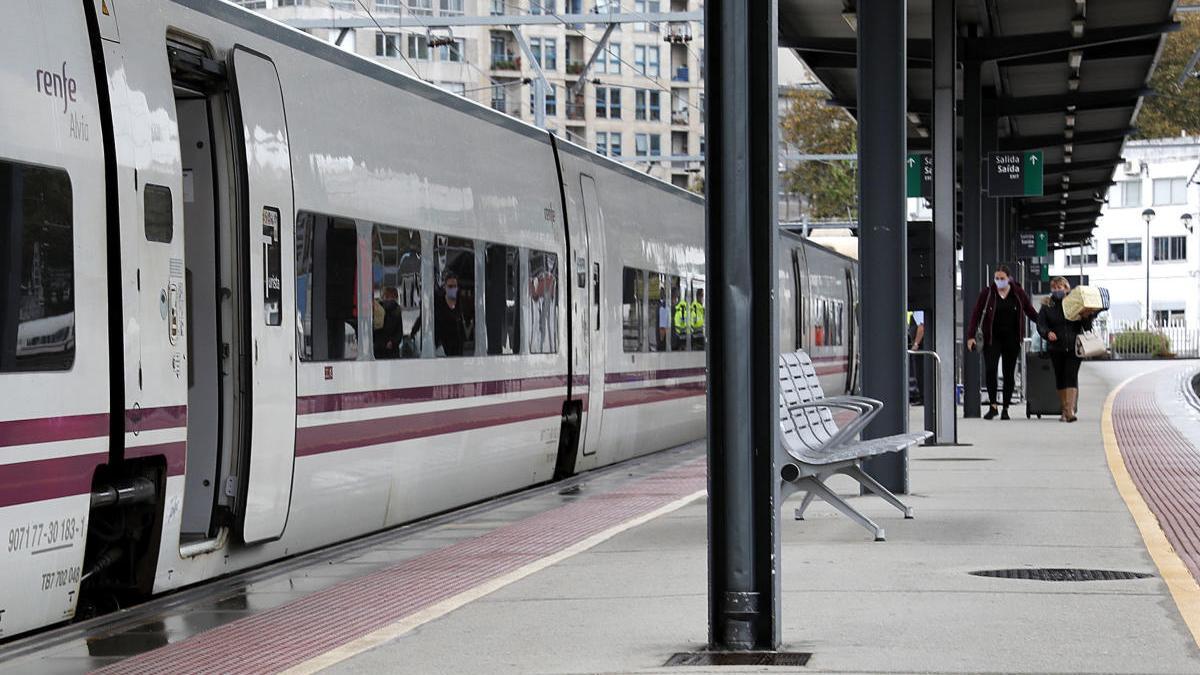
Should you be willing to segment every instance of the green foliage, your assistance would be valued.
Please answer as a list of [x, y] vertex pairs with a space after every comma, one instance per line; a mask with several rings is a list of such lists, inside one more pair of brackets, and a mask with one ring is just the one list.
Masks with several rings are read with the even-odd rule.
[[[824, 92], [809, 89], [789, 93], [790, 105], [780, 120], [781, 139], [802, 154], [839, 154], [856, 152], [857, 134], [856, 123], [844, 110], [824, 103], [829, 96]], [[855, 164], [847, 161], [809, 161], [797, 163], [782, 176], [783, 189], [802, 196], [808, 205], [810, 217], [814, 219], [835, 218], [857, 218], [857, 186]]]
[[[1182, 87], [1177, 87], [1177, 81], [1191, 56], [1200, 45], [1200, 13], [1182, 13], [1175, 16], [1184, 25], [1181, 30], [1168, 35], [1162, 54], [1150, 83], [1157, 95], [1146, 98], [1144, 105], [1137, 119], [1138, 138], [1157, 138], [1178, 137], [1182, 132], [1190, 135], [1200, 135], [1200, 79], [1188, 77]], [[1200, 1], [1193, 0], [1179, 3], [1183, 5], [1198, 5]]]
[[1170, 338], [1165, 334], [1139, 329], [1121, 331], [1113, 336], [1113, 353], [1120, 355], [1133, 355], [1148, 354], [1152, 356], [1161, 358], [1172, 357]]

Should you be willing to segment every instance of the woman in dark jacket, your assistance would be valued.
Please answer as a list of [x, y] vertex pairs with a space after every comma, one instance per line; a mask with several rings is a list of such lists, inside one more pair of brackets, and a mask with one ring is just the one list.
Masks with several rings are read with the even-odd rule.
[[1075, 351], [1076, 339], [1080, 334], [1092, 328], [1092, 312], [1088, 311], [1080, 320], [1073, 321], [1066, 319], [1061, 302], [1070, 290], [1069, 282], [1064, 277], [1056, 277], [1051, 282], [1051, 296], [1045, 299], [1037, 319], [1039, 333], [1049, 344], [1048, 351], [1052, 362], [1062, 410], [1062, 421], [1073, 422], [1077, 419], [1075, 414], [1078, 391], [1078, 374], [1081, 362]]
[[979, 294], [968, 326], [966, 343], [969, 350], [974, 351], [976, 344], [974, 336], [978, 328], [982, 327], [983, 349], [986, 372], [986, 382], [989, 395], [989, 412], [983, 416], [987, 420], [997, 416], [997, 373], [999, 362], [1003, 362], [1004, 394], [1002, 420], [1010, 419], [1009, 412], [1015, 381], [1015, 368], [1021, 353], [1021, 345], [1025, 335], [1025, 323], [1022, 314], [1032, 321], [1037, 321], [1037, 314], [1024, 290], [1011, 276], [1009, 268], [1004, 265], [998, 265], [993, 276], [993, 282]]

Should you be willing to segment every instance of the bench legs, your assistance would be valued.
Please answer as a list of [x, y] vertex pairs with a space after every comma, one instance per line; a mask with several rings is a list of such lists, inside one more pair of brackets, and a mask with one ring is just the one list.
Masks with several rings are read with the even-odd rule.
[[855, 509], [843, 499], [823, 484], [818, 477], [808, 476], [795, 481], [796, 488], [807, 491], [807, 494], [801, 508], [797, 509], [797, 519], [802, 519], [803, 511], [813, 496], [818, 496], [852, 520], [873, 533], [876, 541], [885, 541], [884, 529]]
[[914, 518], [912, 509], [901, 501], [891, 492], [863, 470], [860, 465], [854, 464], [841, 470], [840, 472], [854, 479], [864, 487], [901, 511], [906, 519]]

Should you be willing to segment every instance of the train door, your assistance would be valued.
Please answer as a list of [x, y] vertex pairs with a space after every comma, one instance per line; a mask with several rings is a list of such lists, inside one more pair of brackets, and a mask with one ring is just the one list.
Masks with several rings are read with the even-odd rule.
[[847, 264], [845, 270], [845, 276], [847, 292], [847, 338], [845, 347], [847, 358], [846, 381], [845, 389], [847, 394], [853, 394], [857, 389], [857, 380], [859, 367], [858, 350], [859, 312], [859, 303], [857, 281], [854, 264]]
[[587, 261], [588, 283], [586, 299], [581, 299], [580, 308], [587, 308], [586, 330], [580, 332], [584, 348], [588, 356], [588, 403], [585, 427], [583, 431], [583, 455], [594, 455], [598, 449], [603, 415], [605, 376], [605, 344], [602, 326], [603, 311], [601, 299], [603, 216], [598, 201], [595, 181], [590, 175], [581, 174], [580, 179], [584, 216], [584, 236]]
[[274, 64], [263, 56], [237, 46], [230, 57], [233, 87], [241, 124], [239, 161], [242, 165], [244, 192], [241, 196], [241, 246], [244, 254], [242, 298], [246, 301], [244, 345], [249, 366], [248, 389], [249, 427], [247, 435], [249, 455], [241, 475], [242, 499], [240, 503], [242, 537], [248, 543], [277, 539], [283, 532], [290, 506], [294, 462], [296, 369], [295, 356], [294, 285], [282, 281], [294, 278], [294, 258], [285, 242], [294, 242], [294, 216], [290, 149], [281, 87]]

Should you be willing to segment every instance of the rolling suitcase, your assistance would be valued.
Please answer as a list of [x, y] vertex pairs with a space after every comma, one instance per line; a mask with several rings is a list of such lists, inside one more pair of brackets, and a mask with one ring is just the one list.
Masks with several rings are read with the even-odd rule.
[[1044, 352], [1029, 351], [1026, 356], [1024, 379], [1025, 389], [1026, 418], [1036, 415], [1039, 419], [1044, 415], [1060, 416], [1061, 412], [1061, 404], [1056, 387], [1053, 366], [1048, 354]]

